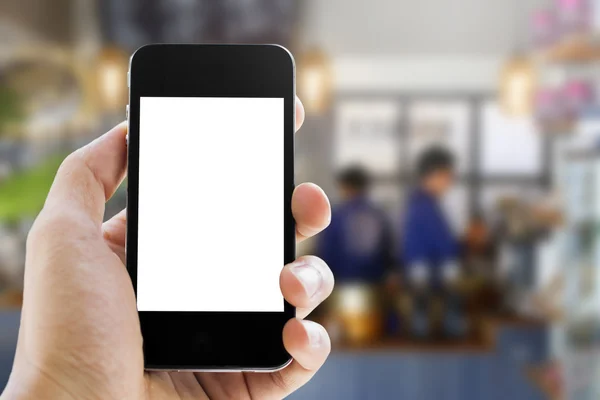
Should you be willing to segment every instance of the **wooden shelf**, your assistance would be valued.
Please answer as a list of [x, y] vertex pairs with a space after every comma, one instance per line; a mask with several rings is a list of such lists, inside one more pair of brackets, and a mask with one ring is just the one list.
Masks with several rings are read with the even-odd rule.
[[577, 119], [575, 118], [571, 120], [571, 119], [549, 123], [540, 123], [539, 127], [544, 133], [554, 135], [566, 135], [574, 133], [574, 131], [577, 125]]
[[338, 343], [333, 345], [333, 351], [345, 353], [377, 353], [381, 352], [386, 353], [396, 352], [403, 353], [466, 353], [470, 354], [475, 353], [488, 353], [492, 351], [493, 347], [481, 340], [429, 341], [422, 341], [406, 339], [391, 339], [386, 339], [370, 343], [356, 344], [350, 344]]
[[335, 352], [356, 353], [366, 352], [371, 353], [383, 352], [388, 353], [392, 352], [411, 353], [489, 353], [498, 347], [498, 333], [501, 328], [513, 328], [528, 329], [545, 328], [549, 325], [549, 321], [515, 316], [484, 317], [480, 322], [482, 332], [463, 339], [450, 340], [425, 340], [421, 341], [405, 338], [388, 337], [359, 344], [343, 343], [334, 343], [333, 347]]
[[0, 291], [0, 310], [7, 309], [13, 309], [17, 310], [21, 308], [22, 304], [22, 300], [23, 296], [21, 291], [13, 290], [8, 290], [4, 291]]
[[596, 61], [600, 61], [600, 41], [595, 41], [590, 37], [586, 35], [579, 35], [566, 38], [562, 40], [558, 43], [545, 50], [541, 50], [539, 54], [542, 60], [551, 63], [584, 63]]

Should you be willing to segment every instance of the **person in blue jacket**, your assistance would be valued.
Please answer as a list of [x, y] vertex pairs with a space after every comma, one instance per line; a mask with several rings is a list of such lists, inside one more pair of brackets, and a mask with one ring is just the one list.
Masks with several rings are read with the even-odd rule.
[[458, 310], [458, 298], [453, 289], [459, 274], [459, 243], [453, 232], [440, 204], [442, 198], [454, 184], [454, 156], [442, 147], [432, 147], [422, 153], [417, 164], [418, 184], [409, 195], [404, 214], [401, 233], [401, 253], [402, 262], [413, 299], [412, 324], [413, 333], [418, 336], [427, 336], [430, 332], [429, 315], [433, 297], [442, 297], [446, 310], [444, 317], [444, 329], [447, 334], [458, 335], [462, 332], [462, 322]]
[[337, 177], [342, 202], [333, 208], [331, 224], [319, 237], [319, 241], [317, 245], [317, 253], [323, 260], [329, 264], [337, 283], [357, 283], [378, 284], [382, 283], [386, 274], [393, 262], [392, 237], [390, 224], [383, 211], [368, 198], [367, 194], [371, 181], [369, 174], [365, 169], [359, 166], [353, 166], [343, 170]]

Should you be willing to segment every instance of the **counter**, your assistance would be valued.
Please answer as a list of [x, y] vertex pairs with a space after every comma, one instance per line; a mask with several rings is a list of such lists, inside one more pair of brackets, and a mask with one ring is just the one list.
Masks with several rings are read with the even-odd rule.
[[[548, 343], [547, 330], [543, 324], [504, 322], [494, 322], [492, 343], [483, 347], [456, 347], [430, 348], [390, 342], [372, 348], [358, 349], [336, 349], [321, 370], [310, 383], [289, 398], [293, 400], [315, 400], [319, 399], [336, 400], [364, 400], [407, 399], [430, 400], [507, 400], [543, 400], [542, 394], [529, 383], [526, 372], [528, 366], [538, 364], [546, 360]], [[0, 311], [0, 392], [7, 382], [11, 367], [17, 338], [20, 313], [16, 311]]]
[[494, 321], [493, 343], [483, 346], [437, 346], [431, 347], [402, 345], [398, 347], [387, 345], [374, 348], [353, 350], [345, 349], [333, 352], [329, 359], [313, 380], [288, 399], [295, 400], [324, 399], [333, 400], [368, 400], [405, 399], [434, 400], [541, 400], [546, 399], [540, 391], [534, 387], [527, 375], [528, 367], [546, 361], [548, 354], [548, 339], [547, 328], [542, 324], [519, 321]]

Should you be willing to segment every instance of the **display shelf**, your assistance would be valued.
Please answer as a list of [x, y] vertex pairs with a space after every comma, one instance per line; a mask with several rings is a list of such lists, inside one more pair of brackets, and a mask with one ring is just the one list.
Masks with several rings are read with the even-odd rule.
[[439, 353], [446, 354], [476, 354], [487, 353], [495, 351], [499, 345], [499, 333], [506, 329], [545, 329], [549, 324], [549, 320], [524, 317], [515, 315], [499, 315], [486, 317], [479, 321], [481, 333], [469, 338], [452, 340], [448, 339], [424, 341], [404, 338], [387, 338], [359, 344], [343, 343], [335, 343], [333, 347], [335, 353], [345, 352], [350, 353], [388, 353], [419, 354], [424, 353], [435, 354]]
[[327, 362], [311, 382], [289, 397], [293, 400], [318, 399], [341, 399], [348, 400], [381, 399], [457, 400], [474, 399], [497, 400], [515, 399], [540, 400], [548, 398], [530, 382], [525, 370], [532, 365], [543, 365], [548, 359], [548, 334], [546, 325], [526, 324], [498, 326], [496, 346], [486, 352], [441, 352], [373, 351], [364, 352], [350, 351], [336, 351], [331, 354]]
[[566, 38], [551, 46], [538, 52], [537, 57], [543, 61], [551, 63], [584, 63], [600, 61], [600, 41], [596, 40], [588, 35], [579, 35]]
[[550, 123], [539, 123], [540, 130], [547, 134], [552, 135], [568, 135], [573, 134], [576, 128], [577, 124], [577, 119], [576, 118], [572, 119], [567, 119]]
[[7, 290], [5, 291], [0, 291], [0, 310], [17, 310], [21, 308], [22, 304], [23, 295], [21, 291], [17, 290]]

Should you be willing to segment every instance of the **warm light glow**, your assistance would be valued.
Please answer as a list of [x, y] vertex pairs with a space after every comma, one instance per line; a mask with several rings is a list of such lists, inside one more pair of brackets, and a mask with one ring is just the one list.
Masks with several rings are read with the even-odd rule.
[[99, 94], [103, 107], [108, 111], [113, 111], [120, 110], [127, 104], [127, 57], [125, 53], [115, 49], [107, 49], [102, 52], [98, 66], [98, 86]]
[[318, 50], [313, 50], [301, 56], [298, 62], [297, 72], [298, 82], [298, 93], [305, 107], [307, 113], [313, 113], [318, 114], [326, 111], [330, 104], [332, 87], [332, 81], [329, 61], [325, 54]]
[[502, 72], [502, 76], [500, 96], [500, 101], [504, 113], [508, 115], [517, 117], [531, 114], [534, 106], [535, 84], [535, 71], [533, 65], [528, 59], [520, 57], [515, 57], [509, 61]]
[[342, 312], [351, 314], [362, 313], [368, 313], [373, 305], [369, 297], [372, 295], [366, 288], [358, 285], [346, 285], [341, 287], [338, 289], [339, 307], [339, 311]]

